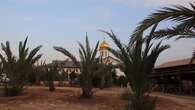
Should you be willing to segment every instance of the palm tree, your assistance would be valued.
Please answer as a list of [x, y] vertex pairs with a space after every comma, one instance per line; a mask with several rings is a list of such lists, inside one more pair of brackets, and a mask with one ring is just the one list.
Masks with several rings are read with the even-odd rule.
[[153, 70], [156, 61], [160, 53], [169, 48], [169, 46], [167, 45], [161, 45], [160, 41], [155, 47], [153, 41], [152, 43], [153, 38], [153, 34], [157, 25], [155, 25], [150, 33], [150, 35], [146, 37], [143, 37], [142, 33], [139, 33], [136, 40], [134, 41], [130, 41], [130, 45], [126, 45], [122, 43], [112, 31], [110, 32], [102, 31], [104, 32], [112, 39], [118, 48], [117, 50], [112, 49], [108, 49], [113, 53], [113, 55], [119, 59], [120, 59], [121, 63], [124, 65], [123, 70], [131, 86], [132, 92], [132, 97], [130, 100], [129, 108], [127, 109], [134, 110], [150, 110], [148, 109], [154, 106], [154, 104], [153, 103], [149, 103], [148, 104], [149, 100], [147, 97], [147, 93], [149, 93], [150, 89], [150, 82], [148, 76]]
[[163, 29], [159, 30], [156, 32], [154, 33], [155, 37], [160, 38], [164, 37], [169, 38], [176, 36], [178, 38], [195, 38], [195, 5], [190, 3], [190, 7], [181, 6], [181, 5], [170, 7], [165, 7], [150, 15], [145, 19], [139, 23], [139, 25], [135, 30], [132, 38], [135, 39], [137, 35], [141, 33], [155, 24], [159, 23], [165, 20], [168, 20], [176, 22], [177, 25], [175, 25], [171, 28]]
[[86, 34], [86, 41], [85, 39], [86, 44], [85, 47], [80, 43], [78, 43], [80, 48], [79, 49], [80, 60], [81, 60], [79, 64], [79, 62], [74, 55], [69, 52], [69, 51], [64, 48], [60, 47], [56, 47], [56, 45], [54, 48], [55, 50], [60, 52], [64, 54], [64, 55], [69, 57], [75, 64], [81, 68], [81, 73], [80, 77], [81, 81], [82, 95], [83, 97], [88, 98], [92, 96], [93, 95], [92, 88], [93, 90], [92, 84], [92, 80], [94, 76], [94, 70], [96, 67], [97, 61], [98, 61], [96, 57], [98, 49], [99, 42], [98, 41], [94, 49], [91, 48], [89, 44], [88, 36]]
[[53, 66], [44, 66], [44, 69], [43, 67], [45, 74], [45, 79], [47, 82], [47, 86], [49, 87], [49, 91], [55, 91], [55, 89], [54, 82], [58, 74], [57, 66], [55, 65]]
[[26, 46], [28, 38], [27, 37], [23, 43], [22, 40], [19, 44], [19, 53], [18, 57], [12, 54], [14, 53], [11, 50], [9, 41], [8, 40], [5, 44], [1, 43], [1, 47], [4, 53], [0, 53], [0, 58], [3, 65], [3, 72], [9, 80], [5, 86], [5, 91], [7, 95], [18, 95], [23, 89], [23, 87], [25, 84], [28, 74], [29, 73], [32, 71], [32, 67], [36, 61], [38, 61], [41, 57], [42, 56], [41, 54], [37, 55], [37, 53], [40, 49], [43, 46], [38, 46], [30, 51], [29, 50]]

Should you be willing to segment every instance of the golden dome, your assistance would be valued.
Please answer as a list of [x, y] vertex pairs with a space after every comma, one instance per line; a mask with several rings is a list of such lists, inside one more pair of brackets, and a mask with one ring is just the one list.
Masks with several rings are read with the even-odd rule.
[[104, 38], [104, 40], [100, 45], [99, 49], [101, 50], [105, 49], [109, 49], [109, 45], [105, 40]]

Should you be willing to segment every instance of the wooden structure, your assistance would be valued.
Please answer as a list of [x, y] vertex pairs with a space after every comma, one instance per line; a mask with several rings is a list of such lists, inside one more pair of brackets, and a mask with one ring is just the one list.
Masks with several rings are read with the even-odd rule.
[[152, 80], [152, 81], [160, 91], [162, 91], [166, 93], [186, 94], [195, 94], [195, 61], [194, 61], [190, 63], [190, 59], [185, 59], [181, 60], [178, 60], [165, 63], [156, 67], [153, 72], [150, 76], [150, 77]]

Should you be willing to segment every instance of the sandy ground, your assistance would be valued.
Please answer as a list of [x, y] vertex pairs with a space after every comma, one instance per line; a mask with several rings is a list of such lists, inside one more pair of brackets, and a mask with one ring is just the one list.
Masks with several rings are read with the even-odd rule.
[[[155, 93], [151, 94], [154, 96], [156, 96], [161, 100], [163, 99], [165, 102], [167, 99], [166, 105], [167, 103], [167, 108], [171, 107], [172, 105], [171, 103], [169, 107], [169, 103], [168, 101], [174, 102], [176, 106], [171, 110], [195, 110], [195, 97], [185, 96], [181, 96], [169, 94]], [[164, 110], [166, 110], [165, 108]]]
[[[0, 97], [0, 110], [124, 110], [124, 107], [127, 105], [127, 101], [119, 99], [119, 95], [121, 94], [122, 90], [118, 88], [112, 88], [101, 90], [95, 90], [95, 94], [93, 98], [91, 99], [83, 99], [78, 96], [81, 92], [79, 88], [75, 88], [65, 87], [57, 88], [55, 92], [49, 92], [47, 88], [43, 87], [28, 87], [25, 91], [21, 96], [13, 97]], [[188, 97], [181, 97], [164, 95], [157, 93], [159, 94], [153, 94], [158, 96], [157, 109], [158, 110], [195, 110], [194, 98]]]

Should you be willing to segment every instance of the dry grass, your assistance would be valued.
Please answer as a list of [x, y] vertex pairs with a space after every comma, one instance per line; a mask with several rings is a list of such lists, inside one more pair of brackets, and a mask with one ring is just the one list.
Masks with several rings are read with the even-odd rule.
[[119, 110], [119, 108], [124, 107], [126, 102], [118, 99], [118, 94], [115, 92], [111, 90], [98, 91], [96, 95], [91, 99], [84, 99], [79, 97], [80, 92], [80, 88], [68, 88], [70, 87], [63, 88], [59, 88], [54, 92], [50, 92], [44, 87], [31, 87], [26, 90], [22, 96], [12, 97], [1, 97], [0, 100], [0, 110], [7, 110], [8, 108], [11, 110], [109, 110]]
[[[79, 88], [75, 88], [65, 87], [57, 88], [55, 92], [50, 92], [44, 87], [30, 87], [25, 90], [25, 91], [23, 95], [15, 97], [0, 97], [0, 110], [52, 110], [123, 110], [123, 108], [127, 105], [127, 101], [122, 100], [119, 98], [119, 94], [120, 94], [122, 90], [118, 88], [111, 88], [103, 90], [96, 90], [95, 95], [93, 98], [89, 99], [83, 99], [79, 97], [80, 92], [81, 92]], [[181, 109], [182, 105], [172, 100], [168, 100], [163, 98], [159, 98], [157, 105], [157, 110], [194, 110], [192, 109]]]

